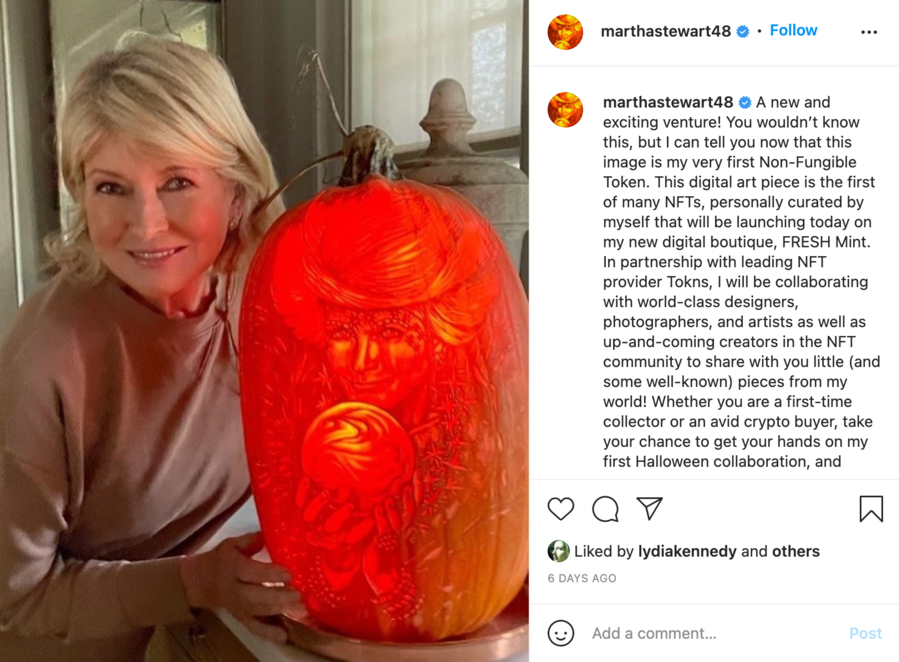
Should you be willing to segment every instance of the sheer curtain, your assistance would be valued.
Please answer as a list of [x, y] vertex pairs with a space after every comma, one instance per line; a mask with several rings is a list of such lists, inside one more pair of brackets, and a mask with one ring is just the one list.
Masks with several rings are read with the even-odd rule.
[[478, 120], [470, 135], [475, 140], [478, 134], [517, 133], [520, 125], [521, 61], [523, 30], [523, 0], [352, 0], [352, 121], [353, 125], [374, 124], [385, 130], [399, 146], [423, 142], [429, 136], [417, 125], [427, 112], [430, 90], [438, 80], [448, 77], [458, 79], [466, 90], [469, 110]]

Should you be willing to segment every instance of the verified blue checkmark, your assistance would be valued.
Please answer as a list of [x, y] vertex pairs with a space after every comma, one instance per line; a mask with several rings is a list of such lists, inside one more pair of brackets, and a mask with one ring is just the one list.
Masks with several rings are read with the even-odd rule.
[[737, 28], [736, 35], [741, 38], [746, 38], [749, 34], [749, 30], [747, 26], [742, 25]]
[[747, 109], [751, 107], [751, 99], [747, 96], [742, 96], [739, 101], [739, 106], [743, 109]]

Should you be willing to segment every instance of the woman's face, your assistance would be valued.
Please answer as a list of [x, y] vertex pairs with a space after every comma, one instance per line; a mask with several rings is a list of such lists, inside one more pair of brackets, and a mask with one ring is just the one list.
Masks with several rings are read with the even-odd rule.
[[112, 136], [103, 138], [85, 161], [85, 186], [82, 203], [86, 213], [89, 236], [103, 264], [147, 303], [170, 317], [178, 317], [196, 311], [206, 293], [209, 271], [224, 245], [230, 217], [237, 213], [238, 205], [234, 185], [223, 179], [211, 168], [181, 159], [168, 158], [143, 151], [131, 141]]
[[368, 311], [329, 305], [325, 310], [328, 361], [348, 398], [388, 409], [403, 401], [422, 381], [428, 367], [426, 330], [424, 312], [416, 308], [404, 308]]

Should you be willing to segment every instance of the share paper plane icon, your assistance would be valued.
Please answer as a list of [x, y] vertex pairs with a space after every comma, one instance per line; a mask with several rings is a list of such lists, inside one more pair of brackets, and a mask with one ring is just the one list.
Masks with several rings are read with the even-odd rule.
[[645, 507], [648, 520], [651, 520], [663, 499], [662, 497], [640, 497], [636, 499]]

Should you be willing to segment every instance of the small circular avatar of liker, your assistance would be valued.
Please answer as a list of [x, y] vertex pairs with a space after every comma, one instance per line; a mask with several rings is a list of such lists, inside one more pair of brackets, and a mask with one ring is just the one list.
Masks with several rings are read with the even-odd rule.
[[557, 126], [565, 128], [570, 128], [577, 124], [581, 119], [583, 115], [583, 104], [577, 95], [569, 92], [561, 92], [554, 95], [551, 99], [548, 106], [548, 114], [551, 121]]
[[562, 540], [555, 540], [548, 545], [548, 556], [552, 561], [561, 563], [568, 559], [570, 553], [570, 549], [567, 543]]
[[563, 50], [571, 50], [578, 46], [582, 39], [584, 33], [582, 24], [577, 18], [569, 14], [562, 14], [553, 18], [548, 27], [548, 37], [551, 44], [558, 49]]

